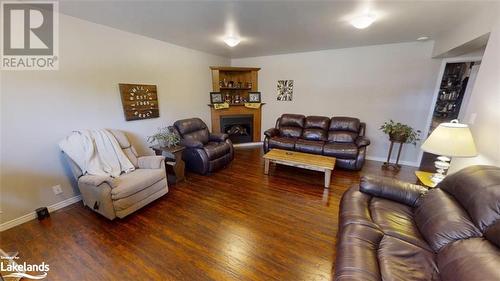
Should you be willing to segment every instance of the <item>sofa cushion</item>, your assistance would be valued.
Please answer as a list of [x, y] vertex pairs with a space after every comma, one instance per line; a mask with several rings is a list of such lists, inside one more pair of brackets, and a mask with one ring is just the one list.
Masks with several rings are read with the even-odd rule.
[[328, 130], [330, 122], [330, 118], [322, 116], [309, 116], [305, 118], [304, 128], [315, 128], [325, 130], [325, 131]]
[[328, 134], [328, 140], [329, 142], [348, 143], [355, 143], [358, 136], [358, 133], [347, 131], [329, 131]]
[[280, 136], [284, 137], [293, 138], [297, 138], [301, 137], [303, 130], [301, 127], [283, 126], [279, 128], [280, 132]]
[[327, 138], [327, 131], [325, 130], [320, 129], [316, 128], [310, 128], [308, 129], [304, 129], [302, 134], [302, 138], [308, 140], [325, 141]]
[[431, 190], [423, 196], [419, 206], [415, 209], [415, 221], [421, 233], [434, 251], [438, 251], [443, 247], [452, 242], [458, 240], [479, 237], [482, 235], [478, 228], [474, 225], [467, 213], [453, 197], [439, 188], [436, 188]]
[[295, 148], [296, 139], [292, 138], [282, 137], [274, 137], [270, 139], [269, 140], [269, 148], [275, 148], [287, 150], [294, 150]]
[[301, 152], [315, 154], [320, 154], [320, 156], [323, 152], [324, 141], [306, 140], [302, 139], [298, 139], [295, 144], [295, 150]]
[[323, 150], [323, 154], [327, 156], [330, 156], [338, 158], [347, 159], [354, 159], [356, 158], [358, 153], [358, 149], [356, 145], [352, 143], [326, 143], [324, 146]]
[[283, 114], [280, 119], [279, 124], [280, 129], [283, 126], [288, 127], [286, 126], [297, 127], [303, 128], [304, 126], [304, 121], [305, 117], [304, 115], [296, 114]]
[[327, 133], [329, 125], [330, 119], [326, 117], [318, 116], [308, 116], [305, 120], [304, 129], [302, 134], [302, 138], [309, 140], [320, 140], [325, 141], [327, 138]]
[[332, 131], [347, 131], [357, 133], [359, 133], [360, 124], [360, 120], [356, 118], [346, 117], [332, 117], [331, 120], [329, 130]]
[[[453, 196], [469, 214], [473, 222], [483, 231], [493, 223], [500, 220], [500, 177], [499, 168], [492, 166], [471, 166], [445, 178], [439, 185], [440, 188]], [[470, 192], [471, 189], [480, 190], [480, 192]]]
[[166, 178], [166, 173], [164, 169], [137, 169], [132, 172], [124, 174], [117, 178], [113, 182], [113, 187], [111, 191], [111, 196], [113, 200], [115, 200], [127, 197], [144, 189], [148, 187], [165, 178]]
[[485, 238], [487, 239], [498, 247], [500, 247], [500, 220], [497, 221], [497, 222], [489, 226], [486, 230], [484, 234]]
[[342, 227], [348, 224], [352, 224], [365, 225], [369, 226], [373, 228], [378, 228], [378, 226], [373, 222], [370, 211], [370, 202], [372, 198], [370, 195], [360, 192], [358, 186], [354, 186], [345, 191], [341, 199], [339, 211], [339, 227]]
[[340, 239], [337, 244], [337, 257], [335, 261], [335, 273], [334, 280], [351, 280], [378, 281], [382, 280], [379, 267], [377, 253], [380, 242], [384, 236], [381, 231], [365, 225], [350, 224], [341, 228], [339, 235]]
[[380, 268], [381, 276], [381, 280], [388, 281], [410, 280], [415, 281], [439, 281], [439, 271], [436, 263], [434, 254], [431, 252], [414, 245], [393, 237], [385, 235], [380, 242], [378, 250], [378, 261]]
[[167, 179], [165, 178], [157, 182], [147, 188], [141, 190], [129, 196], [114, 200], [113, 205], [114, 209], [118, 212], [127, 209], [137, 203], [162, 190], [168, 189], [167, 184]]
[[192, 118], [175, 121], [174, 125], [175, 127], [180, 134], [182, 138], [190, 140], [194, 140], [199, 141], [205, 145], [209, 140], [209, 132], [207, 127], [205, 123], [201, 119], [197, 118]]
[[424, 249], [428, 251], [433, 251], [421, 235], [414, 220], [412, 207], [393, 201], [377, 197], [373, 197], [370, 202], [370, 211], [373, 221], [384, 234], [397, 238]]
[[359, 189], [362, 192], [377, 197], [386, 199], [404, 204], [408, 206], [415, 207], [418, 203], [423, 194], [427, 193], [428, 189], [422, 186], [406, 182], [391, 178], [367, 175], [361, 177]]
[[441, 280], [446, 281], [498, 280], [500, 280], [500, 250], [488, 241], [481, 238], [474, 238], [457, 241], [442, 249], [438, 254], [438, 259], [437, 259], [441, 277]]
[[229, 153], [231, 148], [230, 144], [225, 142], [208, 142], [203, 148], [207, 155], [209, 160], [213, 160], [221, 157]]
[[305, 117], [304, 115], [292, 114], [283, 114], [280, 119], [279, 124], [280, 136], [285, 137], [297, 138], [301, 137], [303, 128], [304, 126], [304, 121]]

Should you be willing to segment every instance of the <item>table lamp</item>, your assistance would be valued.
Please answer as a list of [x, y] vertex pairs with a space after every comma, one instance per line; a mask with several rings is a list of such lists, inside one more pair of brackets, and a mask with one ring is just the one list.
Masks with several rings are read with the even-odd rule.
[[421, 149], [426, 152], [438, 155], [440, 155], [435, 162], [437, 172], [431, 177], [431, 181], [437, 184], [445, 178], [446, 172], [450, 165], [451, 157], [473, 157], [477, 155], [475, 144], [470, 130], [468, 125], [459, 123], [458, 120], [453, 120], [448, 123], [441, 123], [429, 136], [422, 145]]

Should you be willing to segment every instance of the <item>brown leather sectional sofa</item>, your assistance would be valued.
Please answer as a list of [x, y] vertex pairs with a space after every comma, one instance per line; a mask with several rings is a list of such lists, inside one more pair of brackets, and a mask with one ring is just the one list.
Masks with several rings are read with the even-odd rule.
[[264, 151], [267, 152], [273, 148], [330, 156], [337, 158], [336, 167], [354, 170], [360, 170], [364, 164], [366, 153], [366, 148], [370, 143], [369, 139], [364, 137], [366, 125], [357, 118], [345, 117], [336, 117], [330, 118], [322, 116], [307, 116], [296, 114], [283, 114], [276, 122], [276, 126], [264, 132], [265, 136], [264, 143]]
[[420, 186], [385, 178], [363, 177], [360, 186], [353, 187], [344, 193], [340, 207], [340, 216], [335, 269], [335, 280], [358, 280], [362, 281], [381, 280], [430, 280], [453, 281], [500, 280], [500, 168], [491, 166], [471, 166], [447, 177], [438, 187], [430, 190]]

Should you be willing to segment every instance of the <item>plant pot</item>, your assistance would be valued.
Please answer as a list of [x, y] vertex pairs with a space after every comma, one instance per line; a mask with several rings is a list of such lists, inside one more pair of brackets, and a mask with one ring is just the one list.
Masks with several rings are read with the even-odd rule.
[[408, 138], [409, 137], [403, 134], [389, 134], [389, 137], [390, 141], [403, 143], [407, 143], [406, 142]]

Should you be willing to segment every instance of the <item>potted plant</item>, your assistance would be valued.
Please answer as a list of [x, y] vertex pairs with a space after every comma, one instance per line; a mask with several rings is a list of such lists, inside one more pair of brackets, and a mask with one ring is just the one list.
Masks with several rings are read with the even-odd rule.
[[420, 141], [420, 136], [421, 130], [415, 130], [411, 127], [405, 124], [397, 123], [392, 120], [388, 121], [390, 122], [385, 122], [380, 128], [385, 134], [389, 135], [389, 139], [392, 141], [404, 143], [410, 143], [416, 145], [417, 141]]
[[180, 141], [180, 137], [168, 127], [162, 127], [157, 129], [159, 130], [154, 134], [150, 136], [148, 136], [148, 142], [154, 144], [152, 143], [156, 143], [161, 147], [169, 147], [176, 146]]

